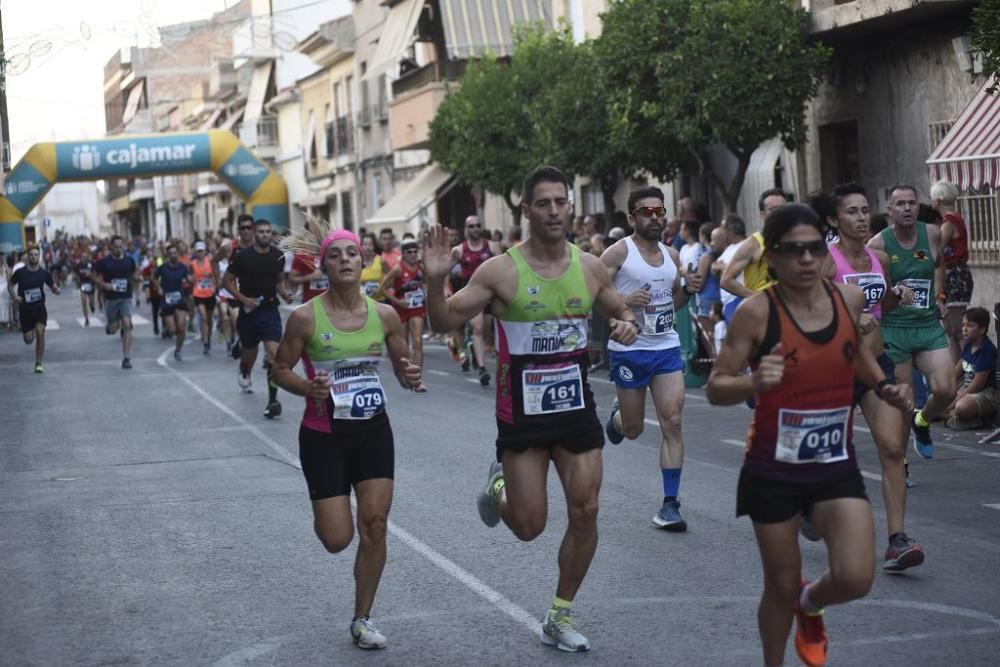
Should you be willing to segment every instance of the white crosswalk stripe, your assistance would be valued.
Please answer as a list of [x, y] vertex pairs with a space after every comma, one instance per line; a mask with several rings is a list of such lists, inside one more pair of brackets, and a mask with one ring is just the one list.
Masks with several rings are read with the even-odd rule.
[[54, 319], [48, 319], [46, 327], [48, 331], [60, 330], [60, 326], [58, 321]]

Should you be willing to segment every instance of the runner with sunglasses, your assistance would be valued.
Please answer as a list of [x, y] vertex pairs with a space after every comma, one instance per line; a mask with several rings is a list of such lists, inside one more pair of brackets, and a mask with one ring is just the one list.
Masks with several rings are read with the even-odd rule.
[[624, 438], [635, 439], [643, 432], [647, 389], [652, 396], [661, 434], [659, 461], [663, 490], [663, 503], [651, 522], [669, 532], [684, 532], [688, 526], [680, 513], [679, 491], [684, 453], [681, 416], [684, 404], [685, 388], [679, 335], [674, 328], [675, 308], [682, 308], [701, 287], [701, 278], [696, 271], [685, 271], [686, 284], [682, 287], [679, 253], [660, 242], [666, 215], [663, 192], [657, 187], [644, 187], [631, 192], [628, 199], [629, 222], [635, 230], [633, 235], [616, 242], [602, 254], [601, 259], [609, 271], [615, 289], [631, 309], [640, 327], [638, 340], [627, 346], [613, 340], [608, 343], [611, 380], [615, 383], [617, 395], [604, 431], [610, 441], [618, 445]]
[[[853, 183], [836, 186], [831, 197], [819, 192], [810, 196], [810, 205], [838, 235], [838, 241], [830, 246], [826, 277], [835, 282], [856, 285], [864, 291], [865, 303], [859, 322], [863, 342], [877, 360], [887, 378], [895, 380], [895, 365], [885, 350], [880, 326], [882, 317], [898, 307], [913, 304], [913, 292], [903, 284], [890, 289], [888, 280], [890, 261], [885, 252], [872, 250], [864, 246], [869, 237], [870, 212], [867, 194], [862, 186]], [[906, 435], [900, 413], [859, 380], [855, 380], [854, 404], [860, 406], [876, 446], [882, 471], [882, 491], [887, 518], [888, 544], [884, 557], [883, 570], [891, 574], [923, 563], [924, 549], [904, 532], [904, 522], [907, 490], [905, 467]], [[814, 542], [822, 536], [803, 518], [803, 534]]]
[[[737, 491], [737, 516], [750, 515], [764, 570], [764, 587], [757, 615], [765, 665], [783, 665], [787, 639], [794, 618], [797, 622], [795, 644], [798, 655], [810, 667], [826, 664], [827, 638], [822, 615], [825, 607], [865, 596], [872, 585], [874, 566], [874, 522], [852, 443], [852, 401], [855, 379], [859, 379], [892, 405], [904, 411], [913, 405], [907, 386], [894, 384], [882, 371], [858, 329], [866, 297], [857, 286], [832, 283], [822, 277], [828, 251], [819, 217], [807, 206], [788, 203], [770, 212], [763, 230], [765, 256], [777, 283], [746, 301], [738, 310], [708, 383], [707, 396], [714, 405], [736, 404], [754, 395], [756, 403]], [[825, 539], [830, 567], [812, 582], [803, 582], [798, 533], [802, 515], [809, 514]], [[753, 373], [743, 373], [748, 362]]]
[[[422, 368], [423, 354], [423, 336], [424, 320], [426, 315], [425, 302], [426, 291], [423, 267], [419, 257], [419, 247], [414, 239], [406, 239], [401, 246], [401, 260], [384, 277], [381, 290], [390, 304], [396, 309], [407, 335], [410, 352], [410, 358], [416, 366]], [[426, 388], [422, 382], [414, 389], [418, 392], [425, 392]]]

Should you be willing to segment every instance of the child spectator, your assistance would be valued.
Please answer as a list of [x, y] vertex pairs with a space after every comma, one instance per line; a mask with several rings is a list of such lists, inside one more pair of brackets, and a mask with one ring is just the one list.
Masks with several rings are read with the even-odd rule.
[[956, 365], [956, 375], [959, 385], [957, 396], [952, 408], [952, 416], [945, 425], [956, 430], [979, 428], [983, 425], [983, 418], [990, 419], [1000, 408], [1000, 389], [997, 385], [996, 369], [997, 365], [997, 349], [988, 337], [990, 317], [986, 308], [968, 308], [963, 316], [962, 329], [964, 343], [961, 359]]

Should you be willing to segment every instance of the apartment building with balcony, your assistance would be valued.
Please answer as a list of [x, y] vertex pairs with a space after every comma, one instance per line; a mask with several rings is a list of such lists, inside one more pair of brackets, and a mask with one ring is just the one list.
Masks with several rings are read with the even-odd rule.
[[347, 15], [321, 25], [298, 45], [297, 51], [308, 56], [319, 69], [298, 81], [304, 165], [307, 188], [304, 196], [293, 202], [311, 214], [328, 220], [338, 228], [356, 229], [358, 155], [356, 134], [355, 63], [354, 59], [355, 35], [353, 16]]
[[[107, 134], [148, 133], [183, 129], [193, 90], [214, 76], [217, 62], [232, 58], [232, 34], [242, 17], [248, 16], [251, 0], [242, 1], [208, 19], [158, 28], [161, 45], [155, 48], [126, 48], [113, 55], [106, 65], [104, 73], [104, 91]], [[124, 234], [160, 238], [191, 231], [179, 207], [169, 204], [168, 194], [177, 194], [182, 177], [158, 177], [154, 179], [120, 179], [108, 181], [106, 191], [116, 231]]]
[[928, 202], [930, 185], [941, 176], [959, 184], [962, 194], [959, 205], [969, 227], [971, 261], [976, 287], [973, 297], [975, 304], [991, 308], [1000, 298], [1000, 222], [998, 218], [1000, 168], [994, 155], [1000, 154], [1000, 137], [994, 136], [990, 145], [965, 142], [961, 137], [974, 133], [975, 125], [988, 115], [995, 127], [1000, 116], [1000, 103], [981, 93], [986, 82], [968, 48], [974, 0], [805, 0], [802, 5], [811, 11], [811, 33], [835, 50], [828, 77], [808, 108], [809, 138], [801, 153], [801, 170], [804, 190], [829, 189], [837, 183], [857, 181], [867, 186], [873, 211], [884, 211], [892, 184], [909, 183], [918, 188], [921, 201]]

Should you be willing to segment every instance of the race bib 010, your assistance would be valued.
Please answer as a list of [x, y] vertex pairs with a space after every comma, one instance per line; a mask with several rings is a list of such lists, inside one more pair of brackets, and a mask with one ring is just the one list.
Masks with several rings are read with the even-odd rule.
[[525, 415], [533, 415], [550, 414], [581, 409], [584, 407], [583, 385], [581, 371], [577, 363], [557, 366], [529, 368], [522, 371], [523, 406]]
[[785, 463], [797, 464], [808, 463], [832, 463], [846, 460], [848, 456], [847, 445], [847, 430], [851, 407], [823, 410], [804, 410], [780, 409], [778, 417], [778, 432], [775, 453], [775, 460]]
[[855, 274], [848, 274], [843, 276], [845, 283], [857, 286], [863, 290], [865, 297], [865, 301], [864, 312], [871, 312], [881, 301], [884, 296], [886, 289], [886, 283], [882, 274], [878, 273], [859, 273]]

